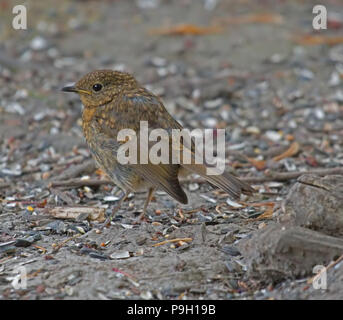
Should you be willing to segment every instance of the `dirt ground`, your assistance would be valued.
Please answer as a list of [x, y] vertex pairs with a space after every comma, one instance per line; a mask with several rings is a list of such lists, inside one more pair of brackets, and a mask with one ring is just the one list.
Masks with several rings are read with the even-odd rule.
[[[341, 229], [325, 232], [328, 247], [338, 239], [333, 255], [309, 263], [326, 265], [336, 260], [335, 266], [328, 269], [327, 290], [316, 289], [311, 285], [312, 265], [302, 272], [283, 272], [281, 277], [270, 276], [261, 269], [255, 274], [251, 256], [241, 243], [260, 237], [265, 229], [281, 222], [287, 214], [298, 215], [297, 206], [305, 213], [320, 197], [307, 201], [312, 192], [304, 192], [302, 200], [291, 200], [290, 190], [303, 171], [325, 170], [319, 176], [335, 174], [336, 180], [330, 182], [332, 193], [314, 209], [327, 212], [326, 203], [336, 213], [341, 214], [339, 200], [342, 194], [343, 136], [343, 3], [339, 0], [324, 1], [328, 11], [328, 30], [314, 31], [312, 27], [314, 1], [231, 0], [211, 1], [189, 0], [149, 0], [57, 1], [26, 1], [28, 30], [13, 30], [12, 25], [12, 7], [20, 1], [1, 0], [0, 5], [0, 299], [341, 299], [343, 295], [343, 267], [339, 259]], [[77, 206], [91, 208], [89, 212], [109, 213], [118, 199], [119, 189], [107, 183], [81, 184], [79, 178], [100, 181], [108, 179], [95, 169], [81, 131], [81, 104], [78, 97], [59, 91], [63, 86], [76, 81], [84, 74], [95, 69], [114, 69], [129, 71], [143, 84], [161, 97], [170, 113], [187, 128], [226, 128], [228, 170], [250, 181], [259, 193], [235, 203], [225, 194], [192, 175], [182, 184], [190, 200], [188, 205], [181, 205], [162, 192], [157, 192], [150, 206], [147, 222], [134, 224], [144, 204], [145, 194], [132, 194], [116, 215], [110, 227], [99, 231], [100, 218], [78, 214]], [[54, 214], [61, 214], [61, 207], [76, 210], [76, 218], [55, 219]], [[27, 288], [14, 288], [22, 266], [27, 274]], [[305, 227], [318, 232], [322, 225], [313, 225]], [[282, 172], [286, 176], [269, 178]]]

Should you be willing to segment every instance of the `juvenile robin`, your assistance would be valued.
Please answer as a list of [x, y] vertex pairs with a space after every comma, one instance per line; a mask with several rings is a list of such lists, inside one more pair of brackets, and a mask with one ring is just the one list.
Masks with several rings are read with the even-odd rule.
[[[140, 121], [147, 121], [150, 129], [161, 128], [169, 132], [173, 129], [182, 129], [181, 125], [168, 113], [159, 97], [155, 95], [140, 85], [132, 75], [123, 72], [107, 70], [99, 70], [88, 73], [73, 86], [64, 87], [62, 91], [79, 93], [84, 108], [82, 116], [83, 132], [91, 152], [97, 164], [123, 192], [110, 217], [106, 220], [105, 225], [109, 223], [113, 216], [129, 193], [143, 190], [148, 192], [141, 217], [145, 215], [147, 207], [156, 189], [161, 189], [167, 193], [176, 200], [183, 204], [187, 204], [188, 199], [179, 182], [179, 174], [184, 170], [198, 174], [214, 185], [222, 189], [234, 198], [238, 198], [241, 193], [250, 194], [255, 191], [248, 185], [232, 175], [226, 172], [219, 175], [207, 175], [207, 164], [179, 164], [169, 163], [154, 164], [150, 162], [143, 164], [123, 164], [118, 161], [118, 150], [123, 142], [119, 142], [117, 138], [118, 132], [122, 129], [132, 129], [139, 135]], [[182, 148], [188, 148], [193, 155], [194, 145], [182, 145]]]

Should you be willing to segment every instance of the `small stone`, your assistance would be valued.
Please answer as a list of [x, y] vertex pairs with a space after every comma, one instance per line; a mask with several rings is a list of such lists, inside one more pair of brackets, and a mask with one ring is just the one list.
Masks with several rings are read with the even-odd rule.
[[15, 243], [15, 246], [18, 247], [27, 247], [31, 245], [32, 243], [30, 241], [23, 239], [17, 239]]
[[110, 202], [117, 201], [121, 198], [114, 196], [106, 196], [105, 198], [104, 196], [104, 201]]
[[204, 107], [208, 109], [213, 109], [217, 108], [222, 105], [223, 101], [223, 99], [222, 98], [218, 98], [216, 99], [207, 101], [204, 103]]
[[267, 131], [266, 131], [265, 135], [266, 137], [274, 142], [277, 142], [281, 140], [282, 136], [279, 132], [269, 130]]
[[113, 259], [126, 259], [131, 257], [131, 256], [129, 251], [124, 251], [122, 252], [116, 252], [110, 255], [110, 258]]
[[230, 206], [235, 208], [239, 208], [243, 207], [242, 205], [234, 201], [232, 201], [229, 197], [226, 201], [226, 203]]
[[145, 300], [149, 300], [153, 299], [153, 296], [151, 292], [149, 291], [142, 291], [140, 295], [141, 298]]
[[276, 53], [274, 54], [270, 57], [270, 62], [276, 64], [278, 64], [284, 61], [285, 59], [285, 57], [283, 55]]
[[95, 252], [91, 252], [90, 251], [89, 256], [96, 259], [105, 260], [109, 259], [108, 257], [102, 254]]
[[261, 130], [257, 127], [253, 126], [250, 126], [246, 128], [246, 132], [250, 134], [260, 134]]
[[159, 57], [154, 57], [149, 61], [153, 66], [158, 67], [165, 67], [167, 64], [167, 60], [165, 58]]
[[314, 74], [311, 70], [307, 69], [297, 69], [296, 68], [295, 73], [301, 80], [312, 80], [314, 78]]
[[195, 105], [192, 101], [185, 98], [186, 97], [180, 96], [182, 97], [178, 97], [175, 102], [176, 102], [177, 106], [181, 107], [182, 108], [190, 111], [194, 111], [196, 110], [196, 106]]
[[6, 111], [10, 113], [16, 113], [20, 115], [25, 115], [25, 110], [22, 106], [22, 105], [17, 102], [11, 102], [13, 103], [9, 103], [5, 108], [5, 112]]
[[188, 189], [191, 191], [195, 191], [199, 189], [199, 184], [197, 183], [191, 183], [188, 185]]
[[214, 128], [216, 127], [218, 122], [216, 118], [207, 118], [203, 121], [203, 125], [207, 128]]
[[333, 72], [331, 75], [328, 83], [330, 87], [332, 87], [340, 85], [341, 81], [341, 78], [339, 73], [337, 72]]

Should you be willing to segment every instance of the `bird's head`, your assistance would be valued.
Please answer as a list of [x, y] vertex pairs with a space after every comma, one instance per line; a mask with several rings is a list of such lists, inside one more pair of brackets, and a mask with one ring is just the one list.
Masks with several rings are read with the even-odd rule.
[[137, 86], [137, 82], [133, 76], [127, 73], [109, 70], [97, 70], [87, 74], [80, 79], [75, 85], [62, 88], [62, 91], [69, 92], [75, 92], [79, 94], [82, 102], [85, 107], [97, 107], [108, 103], [114, 99], [119, 93], [125, 89], [135, 88]]

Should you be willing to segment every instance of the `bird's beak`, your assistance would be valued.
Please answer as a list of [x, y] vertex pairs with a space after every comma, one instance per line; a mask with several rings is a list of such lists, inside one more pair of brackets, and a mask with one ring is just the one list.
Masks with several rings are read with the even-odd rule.
[[90, 92], [82, 89], [79, 89], [74, 86], [65, 86], [67, 87], [63, 87], [61, 90], [65, 92], [71, 92], [80, 93], [91, 94]]
[[65, 86], [67, 87], [63, 87], [61, 90], [65, 92], [78, 92], [76, 88], [73, 86]]

